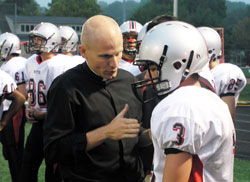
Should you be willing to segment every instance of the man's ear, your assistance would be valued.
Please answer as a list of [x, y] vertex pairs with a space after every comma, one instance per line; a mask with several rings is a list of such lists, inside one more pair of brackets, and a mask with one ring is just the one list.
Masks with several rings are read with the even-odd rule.
[[78, 46], [79, 51], [82, 57], [86, 58], [86, 47], [85, 46], [81, 44], [81, 45]]

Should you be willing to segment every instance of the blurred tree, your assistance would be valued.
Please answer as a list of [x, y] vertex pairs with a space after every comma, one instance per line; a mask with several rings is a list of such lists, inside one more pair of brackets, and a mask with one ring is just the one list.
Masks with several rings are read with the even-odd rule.
[[50, 3], [50, 8], [47, 12], [47, 15], [52, 16], [61, 16], [80, 17], [85, 17], [87, 18], [94, 15], [102, 13], [102, 11], [99, 6], [96, 2], [96, 0], [53, 0], [51, 4]]
[[[216, 26], [221, 26], [226, 15], [226, 6], [225, 4], [226, 0], [179, 0], [178, 3], [178, 19], [188, 22], [196, 26], [205, 26], [203, 25], [215, 27]], [[144, 23], [150, 20], [154, 17], [161, 14], [168, 14], [172, 15], [173, 13], [173, 0], [151, 0], [151, 1], [143, 5], [142, 7], [138, 8], [132, 16], [133, 17], [143, 23]]]
[[[39, 8], [40, 8], [38, 4], [37, 4], [35, 0], [4, 0], [3, 3], [9, 4], [13, 4], [13, 7], [15, 3], [17, 7], [17, 15], [37, 16], [42, 14], [39, 12]], [[12, 15], [12, 11], [10, 11], [11, 13]]]
[[142, 24], [144, 24], [149, 21], [156, 16], [163, 14], [171, 14], [172, 16], [173, 12], [172, 9], [172, 5], [170, 5], [170, 2], [173, 0], [165, 0], [163, 1], [159, 0], [155, 0], [153, 1], [148, 1], [143, 4], [132, 14], [131, 19], [135, 19], [136, 20]]
[[232, 46], [236, 49], [240, 49], [245, 51], [245, 58], [246, 64], [250, 66], [250, 31], [250, 19], [249, 17], [245, 17], [242, 21], [239, 21], [239, 23], [233, 27], [232, 32], [232, 38], [234, 41], [234, 45]]
[[[106, 6], [102, 6], [102, 10], [103, 9], [105, 14], [115, 19], [119, 25], [123, 23], [123, 2], [116, 1]], [[125, 1], [126, 15], [126, 20], [130, 20], [132, 15], [140, 5], [140, 3], [138, 3], [132, 0], [127, 0]]]
[[223, 22], [225, 17], [226, 17], [226, 0], [179, 0], [179, 18], [194, 25], [195, 26], [208, 26], [213, 27], [224, 26]]

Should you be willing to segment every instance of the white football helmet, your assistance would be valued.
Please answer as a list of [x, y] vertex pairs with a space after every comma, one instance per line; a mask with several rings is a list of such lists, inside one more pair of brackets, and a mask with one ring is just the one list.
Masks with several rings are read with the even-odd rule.
[[[121, 31], [123, 35], [124, 42], [124, 48], [123, 52], [126, 54], [131, 55], [135, 55], [136, 53], [136, 45], [138, 33], [139, 33], [142, 27], [142, 26], [139, 22], [135, 21], [127, 21], [123, 23], [120, 26]], [[136, 38], [134, 39], [127, 38], [125, 37], [129, 35], [135, 35]], [[135, 46], [132, 46], [132, 44], [135, 44]], [[126, 46], [127, 45], [129, 46]]]
[[216, 61], [216, 59], [219, 63], [219, 58], [220, 58], [222, 53], [221, 48], [222, 44], [221, 43], [221, 38], [217, 31], [212, 28], [208, 27], [199, 27], [198, 30], [200, 31], [204, 38], [207, 44], [208, 49], [209, 61]]
[[139, 48], [142, 41], [144, 37], [147, 32], [147, 28], [148, 24], [152, 21], [148, 21], [150, 22], [146, 22], [141, 29], [138, 34], [137, 41], [137, 51], [139, 51]]
[[[61, 36], [59, 30], [54, 24], [46, 22], [42, 22], [36, 26], [29, 34], [29, 52], [34, 53], [51, 52], [57, 52], [61, 43]], [[38, 43], [34, 40], [37, 38], [43, 40]]]
[[12, 54], [16, 54], [20, 55], [21, 53], [21, 48], [20, 39], [14, 34], [6, 32], [0, 35], [0, 59], [3, 61], [5, 61], [8, 56]]
[[152, 64], [157, 65], [158, 71], [158, 77], [154, 78], [150, 75], [151, 79], [137, 82], [133, 84], [134, 91], [143, 87], [151, 85], [158, 96], [162, 96], [168, 94], [176, 89], [180, 84], [183, 81], [192, 74], [201, 72], [208, 67], [208, 58], [206, 42], [197, 28], [187, 23], [179, 21], [170, 21], [168, 22], [162, 23], [149, 30], [143, 39], [140, 48], [139, 59], [134, 62], [135, 65], [147, 67]]
[[59, 29], [62, 39], [61, 51], [64, 52], [75, 52], [76, 50], [77, 44], [79, 39], [77, 34], [75, 30], [72, 27], [68, 26], [60, 26]]

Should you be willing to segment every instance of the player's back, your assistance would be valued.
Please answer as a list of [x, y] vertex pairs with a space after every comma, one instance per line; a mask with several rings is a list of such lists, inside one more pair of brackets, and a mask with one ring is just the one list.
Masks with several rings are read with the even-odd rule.
[[[153, 111], [151, 121], [151, 128], [155, 150], [154, 163], [154, 172], [156, 176], [157, 182], [162, 180], [162, 176], [165, 163], [165, 149], [177, 149], [194, 155], [193, 160], [192, 169], [197, 175], [202, 177], [204, 182], [217, 181], [233, 181], [233, 177], [234, 143], [233, 138], [234, 126], [227, 106], [217, 95], [206, 89], [195, 86], [185, 86], [178, 89], [160, 102]], [[191, 174], [190, 178], [195, 178]], [[198, 171], [194, 169], [203, 169]]]
[[234, 95], [236, 99], [235, 102], [237, 105], [238, 98], [241, 91], [242, 91], [246, 84], [246, 79], [244, 74], [240, 68], [236, 65], [228, 63], [223, 63], [218, 65], [211, 70], [211, 72], [214, 78], [215, 82], [216, 92], [220, 97], [225, 96], [230, 96]]

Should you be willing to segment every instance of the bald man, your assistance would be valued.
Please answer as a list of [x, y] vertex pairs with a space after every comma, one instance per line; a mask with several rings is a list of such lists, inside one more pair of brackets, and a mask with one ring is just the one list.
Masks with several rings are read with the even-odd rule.
[[97, 15], [88, 19], [83, 26], [81, 37], [81, 44], [79, 48], [81, 54], [86, 60], [86, 62], [66, 72], [55, 79], [48, 93], [48, 100], [47, 117], [44, 124], [44, 134], [45, 154], [46, 158], [49, 162], [58, 163], [61, 175], [64, 181], [105, 182], [137, 182], [143, 180], [143, 167], [141, 161], [138, 156], [138, 148], [148, 143], [147, 138], [142, 134], [142, 130], [138, 121], [141, 121], [141, 105], [134, 95], [130, 85], [134, 80], [133, 75], [126, 71], [118, 68], [119, 62], [122, 56], [123, 44], [122, 34], [118, 25], [113, 19], [102, 15]]

